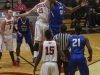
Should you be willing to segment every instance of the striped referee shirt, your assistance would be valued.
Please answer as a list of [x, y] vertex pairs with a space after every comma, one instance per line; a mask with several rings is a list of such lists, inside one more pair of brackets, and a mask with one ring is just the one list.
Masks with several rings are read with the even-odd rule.
[[67, 43], [70, 36], [70, 34], [66, 33], [60, 33], [56, 35], [52, 38], [59, 43], [61, 48], [62, 51], [65, 47]]

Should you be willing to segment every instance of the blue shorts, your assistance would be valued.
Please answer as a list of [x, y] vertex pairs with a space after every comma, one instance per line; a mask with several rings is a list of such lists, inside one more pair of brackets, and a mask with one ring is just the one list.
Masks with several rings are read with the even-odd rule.
[[50, 30], [52, 31], [53, 35], [55, 35], [59, 33], [60, 31], [60, 26], [62, 25], [57, 25], [51, 26], [50, 24]]
[[21, 44], [24, 36], [26, 43], [31, 43], [32, 41], [32, 36], [29, 32], [28, 34], [22, 34], [21, 38], [17, 33], [17, 44]]
[[70, 75], [75, 75], [76, 68], [78, 67], [80, 72], [80, 75], [89, 75], [89, 70], [87, 65], [86, 58], [85, 59], [84, 54], [71, 54], [69, 64], [70, 71]]

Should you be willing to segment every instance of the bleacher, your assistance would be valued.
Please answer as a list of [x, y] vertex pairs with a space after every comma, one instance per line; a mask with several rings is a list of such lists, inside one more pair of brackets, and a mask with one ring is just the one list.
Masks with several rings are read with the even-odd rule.
[[[64, 17], [63, 23], [66, 24], [66, 25], [68, 29], [68, 31], [73, 31], [75, 29], [71, 28], [70, 29], [71, 21], [70, 19], [71, 15], [70, 13], [66, 13], [65, 12]], [[40, 0], [22, 0], [22, 4], [23, 2], [25, 4], [27, 8], [32, 8], [38, 3], [39, 3]], [[74, 1], [75, 0], [57, 0], [59, 1], [66, 5], [66, 7], [71, 7]], [[8, 0], [11, 2], [12, 6], [12, 9], [14, 7], [17, 2], [17, 0]], [[5, 4], [6, 0], [0, 0], [0, 8], [2, 8]], [[89, 4], [90, 9], [91, 8], [94, 2], [94, 0], [88, 0]], [[84, 26], [84, 18], [83, 20], [82, 18], [81, 23], [81, 24], [79, 25]], [[83, 28], [85, 31], [86, 33], [86, 28]], [[90, 30], [91, 30], [91, 28], [87, 28]], [[99, 28], [94, 28], [97, 29]]]

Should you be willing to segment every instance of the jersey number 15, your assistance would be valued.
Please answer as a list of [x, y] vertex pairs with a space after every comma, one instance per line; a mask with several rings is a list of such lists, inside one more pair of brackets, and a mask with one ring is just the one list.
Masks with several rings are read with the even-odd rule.
[[46, 47], [46, 55], [53, 55], [54, 53], [54, 46], [49, 46], [51, 47]]

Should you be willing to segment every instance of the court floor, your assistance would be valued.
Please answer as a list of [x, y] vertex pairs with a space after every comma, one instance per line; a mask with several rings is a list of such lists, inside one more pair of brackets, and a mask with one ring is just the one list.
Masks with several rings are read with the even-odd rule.
[[[89, 66], [90, 74], [91, 75], [95, 75], [93, 74], [98, 75], [100, 75], [99, 72], [100, 74], [100, 61], [97, 60], [100, 60], [100, 33], [95, 33], [97, 34], [84, 34], [84, 36], [88, 37], [88, 38], [90, 41], [91, 47], [92, 45], [93, 53], [93, 60], [91, 62], [87, 62]], [[4, 72], [2, 73], [9, 72], [15, 72], [31, 74], [33, 75], [33, 71], [34, 67], [33, 67], [25, 61], [24, 60], [20, 58], [21, 60], [20, 66], [18, 67], [14, 67], [10, 64], [12, 64], [11, 61], [10, 57], [9, 52], [5, 50], [3, 53], [2, 59], [0, 61], [0, 67], [3, 67], [0, 69], [0, 73]], [[26, 44], [24, 40], [23, 39], [23, 43], [21, 47], [21, 54], [19, 55], [23, 56], [23, 57], [34, 65], [34, 63], [32, 63], [32, 59], [33, 61], [29, 46]], [[39, 72], [41, 65], [41, 61], [39, 65], [40, 66], [38, 66], [36, 74], [38, 75], [39, 73]], [[16, 48], [16, 39], [13, 39], [14, 51]], [[88, 57], [88, 52], [86, 48], [85, 51], [85, 56]], [[77, 71], [75, 75], [80, 75], [78, 71]], [[0, 74], [1, 75], [13, 75], [11, 74]], [[63, 73], [60, 75], [65, 75]], [[16, 55], [15, 53], [15, 57], [16, 59]], [[18, 75], [20, 74], [15, 74]], [[96, 62], [97, 61], [99, 62]]]

